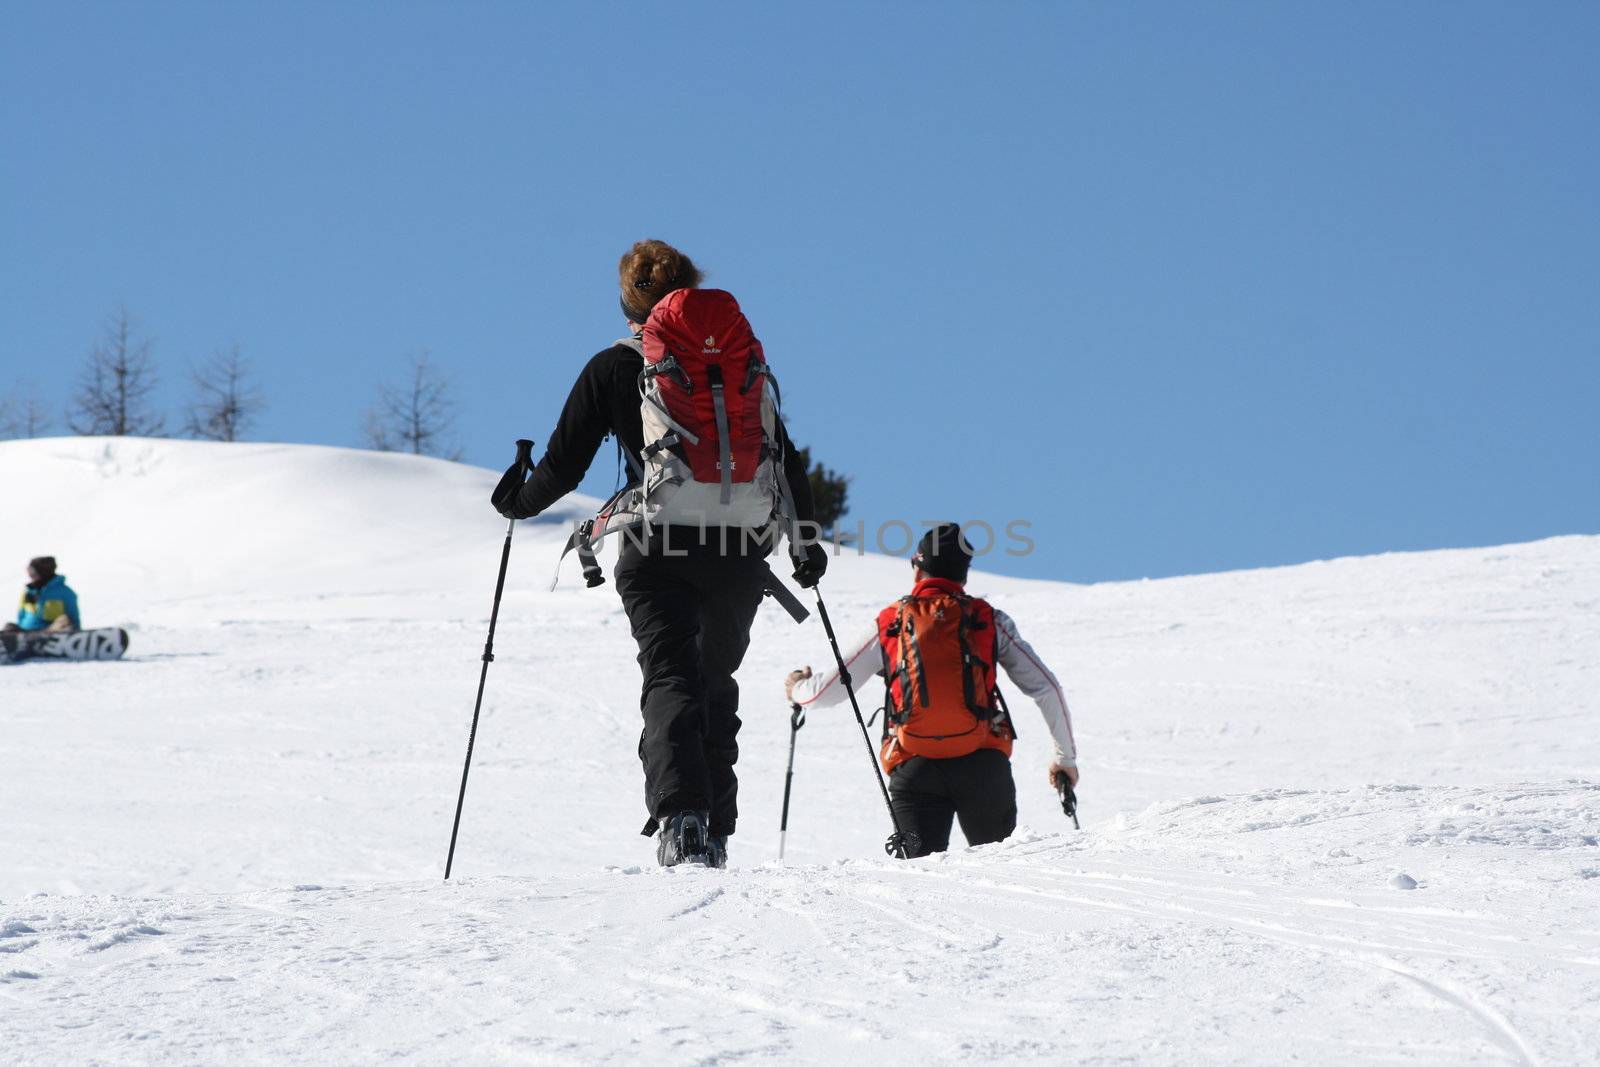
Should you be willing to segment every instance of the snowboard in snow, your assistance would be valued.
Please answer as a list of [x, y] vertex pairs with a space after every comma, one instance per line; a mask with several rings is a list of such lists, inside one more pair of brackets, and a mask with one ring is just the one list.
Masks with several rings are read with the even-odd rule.
[[0, 632], [0, 664], [34, 658], [77, 660], [118, 660], [128, 648], [129, 640], [127, 632], [119, 628], [104, 628], [73, 632]]

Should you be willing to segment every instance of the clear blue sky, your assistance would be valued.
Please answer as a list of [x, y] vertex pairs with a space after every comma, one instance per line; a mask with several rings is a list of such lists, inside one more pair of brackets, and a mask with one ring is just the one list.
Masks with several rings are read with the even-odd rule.
[[[59, 409], [107, 311], [125, 303], [154, 339], [167, 410], [179, 408], [188, 364], [235, 342], [254, 363], [270, 404], [256, 438], [354, 445], [375, 385], [423, 348], [452, 375], [466, 460], [499, 468], [519, 435], [544, 441], [580, 365], [624, 330], [616, 308], [615, 259], [643, 235], [677, 242], [741, 299], [783, 380], [793, 436], [853, 478], [854, 517], [1030, 519], [1039, 548], [1026, 560], [989, 559], [1009, 573], [1091, 580], [1274, 564], [1349, 553], [1494, 543], [1600, 529], [1600, 9], [1593, 3], [1005, 4], [64, 3], [11, 3], [0, 31], [0, 395], [25, 381]], [[615, 459], [603, 451], [585, 488], [608, 490]]]

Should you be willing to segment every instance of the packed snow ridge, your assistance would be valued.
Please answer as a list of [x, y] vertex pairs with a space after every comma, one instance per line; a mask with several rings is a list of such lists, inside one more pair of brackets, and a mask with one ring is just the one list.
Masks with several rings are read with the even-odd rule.
[[[657, 870], [642, 836], [635, 651], [612, 589], [586, 590], [575, 574], [546, 591], [560, 543], [590, 501], [518, 529], [452, 884], [440, 879], [504, 524], [485, 503], [498, 473], [414, 457], [305, 446], [47, 438], [0, 444], [9, 512], [0, 532], [0, 566], [50, 552], [81, 595], [86, 625], [126, 625], [133, 645], [123, 662], [0, 666], [0, 1026], [6, 1063], [433, 1062], [713, 1063], [746, 1058], [816, 1062], [883, 1055], [911, 1062], [1595, 1062], [1600, 1018], [1600, 538], [1328, 561], [1270, 570], [1089, 586], [977, 576], [972, 586], [1010, 612], [1066, 683], [1082, 754], [1081, 833], [1066, 824], [1045, 779], [1046, 733], [1024, 706], [1016, 761], [1023, 828], [1007, 843], [905, 863], [883, 857], [884, 816], [852, 718], [817, 711], [799, 737], [787, 866], [776, 863], [776, 828], [789, 729], [782, 673], [829, 656], [819, 630], [765, 607], [743, 672], [742, 816], [728, 871]], [[843, 556], [825, 582], [832, 615], [849, 627], [905, 589], [903, 561]]]

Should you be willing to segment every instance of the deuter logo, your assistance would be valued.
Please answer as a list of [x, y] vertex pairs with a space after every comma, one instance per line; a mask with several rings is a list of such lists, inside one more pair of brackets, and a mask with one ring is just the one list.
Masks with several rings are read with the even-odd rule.
[[714, 335], [710, 335], [704, 340], [703, 354], [721, 354], [722, 349], [715, 347], [716, 339]]

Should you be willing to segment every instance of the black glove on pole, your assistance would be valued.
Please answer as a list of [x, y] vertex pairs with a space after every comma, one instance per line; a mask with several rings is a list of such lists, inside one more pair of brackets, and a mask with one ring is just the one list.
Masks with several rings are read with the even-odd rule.
[[[511, 517], [503, 545], [477, 693], [448, 852], [444, 878], [448, 880], [451, 873], [470, 766], [489, 664], [493, 661], [493, 640], [505, 580], [516, 519]], [[509, 511], [512, 502], [505, 498], [505, 491], [519, 489], [533, 466], [531, 455], [533, 441], [520, 439], [516, 442], [517, 458], [495, 489], [491, 502], [503, 514]]]
[[1076, 799], [1074, 787], [1065, 773], [1057, 772], [1055, 776], [1055, 782], [1061, 801], [1064, 814], [1072, 819], [1075, 829], [1081, 829], [1076, 812]]
[[799, 731], [805, 723], [806, 712], [798, 703], [791, 703], [791, 733], [780, 826], [778, 857], [781, 862], [784, 857], [788, 817], [790, 808], [790, 802], [797, 737]]
[[818, 612], [835, 657], [841, 681], [845, 688], [869, 754], [873, 769], [889, 814], [894, 831], [885, 844], [885, 851], [896, 858], [905, 859], [914, 854], [920, 854], [921, 843], [917, 834], [903, 831], [894, 810], [865, 721], [860, 710], [850, 677], [820, 591], [820, 584], [812, 588], [816, 596]]
[[822, 544], [812, 541], [799, 550], [803, 554], [793, 559], [795, 566], [793, 573], [794, 581], [803, 588], [815, 588], [827, 569], [829, 557]]

